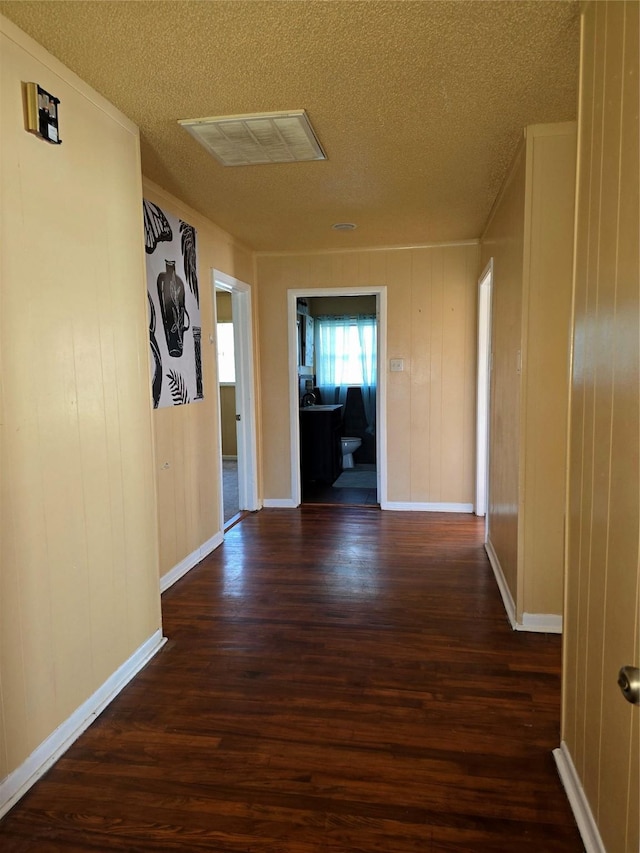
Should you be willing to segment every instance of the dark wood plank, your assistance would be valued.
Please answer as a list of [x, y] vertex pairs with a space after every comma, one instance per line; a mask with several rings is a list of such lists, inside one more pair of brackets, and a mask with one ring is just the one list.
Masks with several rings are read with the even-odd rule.
[[559, 743], [560, 637], [511, 632], [482, 545], [482, 522], [472, 516], [413, 513], [383, 513], [376, 509], [308, 505], [299, 510], [266, 510], [246, 517], [230, 531], [221, 547], [162, 597], [166, 646], [0, 824], [1, 851], [200, 851], [270, 853], [403, 853], [410, 851], [583, 851], [550, 751]]

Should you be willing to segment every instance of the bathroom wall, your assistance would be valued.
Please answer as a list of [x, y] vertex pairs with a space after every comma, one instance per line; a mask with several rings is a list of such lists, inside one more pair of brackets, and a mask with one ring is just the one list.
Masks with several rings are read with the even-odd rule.
[[264, 499], [282, 500], [291, 499], [291, 441], [289, 421], [287, 306], [287, 289], [386, 286], [388, 294], [387, 358], [404, 358], [404, 372], [387, 372], [387, 409], [388, 501], [473, 504], [474, 476], [476, 296], [479, 258], [477, 242], [416, 248], [288, 255], [263, 254], [256, 257], [259, 282], [260, 363], [262, 371], [264, 487]]
[[373, 294], [369, 296], [349, 297], [350, 296], [334, 297], [313, 297], [307, 298], [310, 314], [315, 317], [323, 315], [332, 316], [336, 316], [354, 314], [376, 314], [376, 298]]

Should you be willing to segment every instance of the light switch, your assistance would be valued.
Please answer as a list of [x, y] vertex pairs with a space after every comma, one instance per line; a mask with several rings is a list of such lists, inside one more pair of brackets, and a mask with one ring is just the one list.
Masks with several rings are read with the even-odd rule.
[[390, 372], [402, 372], [404, 369], [404, 359], [400, 358], [395, 359], [390, 359]]

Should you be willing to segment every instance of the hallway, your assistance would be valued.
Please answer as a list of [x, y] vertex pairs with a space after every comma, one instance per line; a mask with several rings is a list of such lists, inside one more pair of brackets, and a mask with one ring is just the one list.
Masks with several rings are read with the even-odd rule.
[[387, 512], [365, 508], [306, 506], [299, 510], [265, 510], [248, 516], [227, 534], [224, 544], [163, 595], [165, 647], [0, 825], [0, 848], [4, 851], [215, 851], [219, 853], [397, 853], [442, 851], [577, 851], [583, 849], [550, 752], [559, 742], [561, 637], [511, 632], [482, 544], [483, 520], [470, 515]]

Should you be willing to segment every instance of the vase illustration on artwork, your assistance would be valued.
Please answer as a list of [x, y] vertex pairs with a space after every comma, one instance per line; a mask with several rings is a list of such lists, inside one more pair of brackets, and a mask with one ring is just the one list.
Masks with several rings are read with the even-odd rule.
[[193, 329], [194, 351], [195, 357], [196, 381], [196, 399], [203, 399], [203, 393], [202, 365], [201, 358], [201, 327], [194, 326]]
[[158, 407], [160, 399], [162, 387], [162, 363], [161, 356], [155, 333], [156, 329], [156, 313], [151, 297], [147, 293], [149, 302], [150, 314], [150, 320], [149, 327], [151, 352], [154, 360], [154, 373], [152, 383], [152, 387], [153, 405], [154, 409]]
[[185, 288], [184, 283], [177, 274], [175, 268], [175, 261], [165, 260], [166, 270], [158, 276], [157, 285], [160, 307], [167, 345], [170, 356], [175, 357], [181, 357], [183, 353], [183, 342], [184, 332], [189, 329], [190, 321], [189, 315], [185, 308]]

